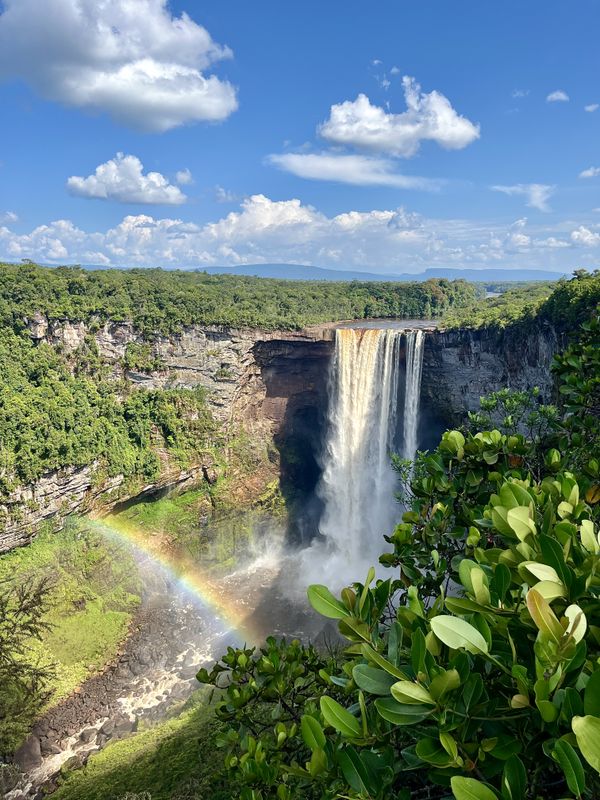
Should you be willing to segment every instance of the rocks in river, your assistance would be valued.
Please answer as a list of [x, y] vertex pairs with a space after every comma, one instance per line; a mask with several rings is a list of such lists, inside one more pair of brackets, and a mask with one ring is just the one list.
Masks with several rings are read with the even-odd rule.
[[62, 748], [59, 745], [48, 739], [44, 739], [46, 740], [41, 740], [41, 752], [43, 757], [60, 754], [62, 752]]
[[107, 719], [100, 728], [99, 733], [104, 736], [109, 737], [112, 735], [115, 728], [115, 719]]
[[91, 727], [84, 729], [81, 733], [79, 738], [82, 743], [89, 744], [96, 736], [97, 732], [96, 728]]
[[29, 771], [37, 767], [41, 764], [42, 760], [40, 741], [38, 737], [34, 735], [30, 735], [14, 754], [15, 761], [21, 769], [25, 772]]

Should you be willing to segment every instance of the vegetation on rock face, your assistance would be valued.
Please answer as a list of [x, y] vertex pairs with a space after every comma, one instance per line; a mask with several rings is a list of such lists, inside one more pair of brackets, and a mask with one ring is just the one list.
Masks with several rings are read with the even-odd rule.
[[176, 389], [145, 391], [133, 389], [110, 378], [94, 347], [87, 343], [69, 359], [55, 348], [44, 343], [36, 345], [27, 337], [5, 329], [0, 331], [0, 371], [2, 375], [0, 390], [0, 497], [7, 495], [16, 485], [32, 483], [46, 471], [68, 466], [78, 467], [97, 463], [97, 469], [109, 475], [142, 476], [146, 479], [155, 478], [160, 466], [156, 452], [157, 446], [167, 449], [175, 459], [185, 464], [199, 451], [212, 444], [215, 426], [206, 408], [203, 390]]
[[34, 718], [45, 704], [54, 704], [70, 694], [83, 680], [110, 660], [127, 633], [130, 622], [139, 604], [139, 583], [130, 557], [124, 548], [72, 521], [59, 533], [49, 530], [41, 534], [29, 547], [15, 550], [0, 558], [0, 755], [13, 751], [27, 732]]
[[529, 438], [514, 426], [521, 398], [494, 398], [484, 413], [513, 405], [502, 421], [504, 429], [448, 431], [436, 451], [419, 456], [413, 477], [399, 464], [407, 510], [388, 541], [393, 549], [381, 557], [382, 564], [395, 570], [394, 578], [376, 581], [374, 571], [336, 597], [324, 586], [311, 586], [308, 597], [317, 612], [336, 621], [348, 645], [337, 659], [321, 657], [311, 648], [272, 639], [260, 650], [230, 650], [210, 673], [202, 669], [199, 680], [226, 689], [216, 711], [227, 727], [219, 742], [225, 750], [233, 796], [245, 800], [290, 800], [294, 798], [453, 798], [460, 800], [533, 800], [539, 798], [594, 798], [600, 796], [600, 582], [597, 569], [600, 562], [600, 317], [584, 323], [581, 337], [555, 363], [562, 401], [557, 414], [549, 408], [539, 414]]
[[18, 329], [38, 311], [50, 319], [67, 319], [73, 321], [131, 321], [138, 331], [148, 335], [176, 332], [192, 324], [210, 324], [269, 329], [293, 329], [320, 322], [371, 317], [422, 317], [439, 316], [450, 307], [470, 302], [481, 290], [463, 280], [432, 279], [421, 283], [303, 282], [154, 269], [110, 270], [87, 271], [77, 267], [43, 268], [33, 264], [16, 265], [0, 264], [0, 325]]

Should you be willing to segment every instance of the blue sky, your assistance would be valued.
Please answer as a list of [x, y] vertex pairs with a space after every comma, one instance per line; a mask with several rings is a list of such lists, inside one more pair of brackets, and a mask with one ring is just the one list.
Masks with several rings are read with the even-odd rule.
[[420, 271], [430, 266], [570, 269], [599, 267], [600, 257], [600, 53], [597, 42], [600, 7], [597, 0], [505, 2], [330, 2], [170, 2], [149, 0], [4, 0], [0, 5], [0, 96], [4, 119], [0, 136], [0, 258], [32, 258], [44, 263], [90, 263], [123, 266], [199, 267], [212, 264], [285, 262], [389, 272]]

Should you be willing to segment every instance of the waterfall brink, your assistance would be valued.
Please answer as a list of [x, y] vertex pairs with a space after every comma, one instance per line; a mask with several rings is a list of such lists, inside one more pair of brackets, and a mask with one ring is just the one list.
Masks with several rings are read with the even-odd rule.
[[403, 458], [413, 461], [417, 452], [418, 438], [419, 413], [424, 336], [422, 330], [406, 331], [406, 376], [403, 423], [404, 433], [402, 454]]
[[328, 438], [323, 460], [323, 474], [317, 492], [325, 504], [319, 531], [321, 537], [304, 554], [304, 562], [310, 576], [320, 575], [331, 582], [344, 581], [359, 574], [356, 570], [376, 562], [381, 549], [383, 534], [391, 532], [397, 520], [398, 506], [394, 498], [395, 477], [390, 464], [390, 453], [397, 427], [398, 399], [398, 381], [401, 334], [400, 330], [354, 329], [337, 329], [334, 360], [330, 380], [330, 403], [328, 419]]

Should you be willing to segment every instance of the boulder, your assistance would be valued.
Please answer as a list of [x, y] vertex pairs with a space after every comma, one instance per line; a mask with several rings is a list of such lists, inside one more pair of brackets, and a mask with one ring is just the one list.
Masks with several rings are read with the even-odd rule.
[[29, 771], [41, 765], [42, 759], [40, 741], [37, 736], [31, 734], [15, 753], [14, 758], [19, 767], [25, 772]]

